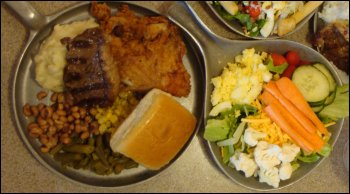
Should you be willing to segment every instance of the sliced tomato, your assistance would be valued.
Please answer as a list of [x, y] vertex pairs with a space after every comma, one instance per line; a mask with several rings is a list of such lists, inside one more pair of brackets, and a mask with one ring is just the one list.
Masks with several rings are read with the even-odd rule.
[[289, 65], [286, 70], [282, 73], [282, 77], [286, 77], [291, 78], [293, 73], [294, 73], [294, 71], [296, 68], [297, 67], [293, 65]]
[[260, 15], [261, 11], [261, 9], [259, 3], [256, 1], [251, 1], [249, 5], [245, 7], [247, 12], [248, 13], [249, 13], [252, 18], [256, 18]]
[[304, 60], [300, 60], [299, 64], [297, 65], [299, 66], [311, 64], [311, 62]]
[[286, 55], [286, 59], [289, 65], [293, 66], [297, 66], [300, 62], [300, 58], [298, 53], [296, 51], [290, 50], [292, 51], [288, 51]]
[[273, 61], [273, 64], [276, 66], [283, 65], [281, 64], [288, 63], [284, 56], [281, 55], [276, 53], [272, 53], [270, 54]]

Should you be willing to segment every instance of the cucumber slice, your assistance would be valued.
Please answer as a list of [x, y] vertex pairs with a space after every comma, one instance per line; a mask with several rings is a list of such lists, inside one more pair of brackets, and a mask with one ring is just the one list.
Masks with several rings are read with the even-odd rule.
[[336, 96], [336, 88], [335, 91], [331, 92], [331, 93], [325, 100], [324, 105], [328, 105], [332, 103], [333, 103], [334, 100]]
[[293, 74], [292, 79], [292, 80], [304, 97], [308, 102], [317, 102], [323, 100], [328, 96], [330, 92], [328, 79], [326, 77], [323, 73], [316, 68], [310, 65], [307, 65], [303, 66], [297, 67]]
[[322, 72], [326, 77], [329, 83], [330, 88], [330, 92], [333, 92], [334, 91], [336, 87], [336, 83], [331, 73], [324, 65], [320, 63], [315, 63], [317, 64], [313, 64], [313, 66]]
[[326, 99], [328, 98], [327, 96], [327, 98], [320, 101], [314, 102], [308, 102], [311, 107], [316, 107], [324, 104]]
[[323, 110], [324, 106], [325, 105], [321, 105], [319, 106], [311, 107], [312, 110], [316, 113], [317, 113]]

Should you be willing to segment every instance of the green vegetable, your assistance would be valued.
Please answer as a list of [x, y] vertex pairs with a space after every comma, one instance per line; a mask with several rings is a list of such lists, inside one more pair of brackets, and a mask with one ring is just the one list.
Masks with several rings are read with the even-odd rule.
[[332, 148], [327, 142], [323, 147], [318, 153], [319, 154], [325, 157], [328, 157], [332, 150]]
[[239, 20], [239, 22], [248, 28], [247, 26], [251, 25], [250, 16], [249, 14], [243, 14], [238, 12], [234, 17], [235, 18], [238, 20]]
[[270, 72], [274, 72], [280, 74], [282, 74], [284, 71], [288, 66], [288, 64], [287, 63], [281, 64], [283, 65], [276, 66], [273, 64], [273, 60], [270, 58], [269, 57], [267, 67]]
[[71, 145], [67, 145], [63, 146], [63, 148], [62, 149], [67, 152], [78, 153], [89, 154], [93, 152], [94, 151], [94, 147], [89, 145], [73, 144]]
[[293, 161], [292, 163], [291, 161], [291, 167], [292, 165], [293, 172], [299, 168], [300, 166], [300, 165], [297, 161]]
[[221, 6], [219, 2], [215, 2], [215, 0], [212, 4], [212, 5], [214, 8], [219, 14], [219, 15], [228, 20], [234, 20], [235, 18], [234, 16], [230, 14]]
[[314, 153], [306, 156], [302, 156], [302, 155], [297, 156], [297, 159], [303, 162], [308, 163], [312, 163], [317, 161], [321, 158], [320, 157], [318, 154]]
[[228, 119], [221, 120], [217, 119], [210, 119], [207, 121], [207, 125], [205, 127], [204, 138], [209, 141], [215, 141], [222, 140], [226, 138], [230, 130], [229, 123]]
[[345, 85], [337, 87], [334, 102], [324, 107], [322, 111], [320, 112], [319, 113], [319, 117], [320, 115], [322, 121], [329, 120], [327, 121], [331, 120], [335, 121], [341, 118], [348, 117], [349, 115], [349, 84], [345, 84]]

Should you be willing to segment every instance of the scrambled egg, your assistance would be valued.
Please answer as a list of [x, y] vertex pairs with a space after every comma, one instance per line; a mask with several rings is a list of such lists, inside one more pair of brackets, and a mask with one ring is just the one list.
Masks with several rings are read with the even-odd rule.
[[221, 102], [229, 101], [233, 104], [251, 104], [258, 96], [262, 90], [263, 82], [268, 82], [272, 78], [272, 74], [269, 72], [267, 67], [263, 64], [263, 60], [267, 59], [267, 53], [263, 52], [260, 54], [255, 52], [255, 48], [245, 49], [242, 54], [235, 57], [235, 63], [228, 63], [228, 66], [224, 68], [223, 72], [220, 76], [216, 77], [211, 80], [215, 88], [211, 96], [211, 102], [213, 106], [214, 106]]

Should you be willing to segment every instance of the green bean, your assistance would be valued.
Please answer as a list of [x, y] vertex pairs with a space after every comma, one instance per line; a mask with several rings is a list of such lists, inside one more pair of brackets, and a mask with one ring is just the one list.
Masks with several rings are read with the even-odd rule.
[[116, 164], [114, 167], [114, 171], [117, 175], [118, 174], [124, 169], [124, 165], [122, 164]]
[[91, 136], [88, 141], [88, 145], [93, 146], [95, 146], [95, 140], [94, 136]]
[[116, 152], [112, 152], [112, 156], [115, 158], [123, 157], [122, 156], [122, 154]]
[[117, 160], [117, 163], [122, 164], [124, 164], [130, 160], [126, 157], [124, 156], [120, 158]]
[[92, 159], [94, 160], [98, 160], [99, 158], [97, 154], [95, 153], [97, 152], [93, 152], [92, 155]]
[[125, 169], [129, 169], [138, 167], [138, 163], [137, 163], [132, 160], [130, 160], [126, 162], [125, 165]]
[[89, 145], [75, 144], [70, 144], [72, 145], [67, 145], [63, 147], [63, 150], [67, 152], [80, 153], [89, 154], [93, 152], [94, 151], [94, 147]]
[[66, 162], [77, 161], [82, 160], [84, 157], [84, 155], [79, 153], [58, 153], [54, 155], [54, 159], [62, 162]]
[[105, 154], [101, 148], [102, 147], [96, 147], [96, 148], [95, 150], [97, 155], [103, 163], [104, 165], [109, 166], [109, 164], [107, 160], [107, 158]]
[[103, 151], [104, 147], [103, 142], [102, 135], [98, 135], [96, 138], [96, 147], [100, 147]]
[[89, 163], [89, 157], [88, 156], [83, 159], [79, 161], [78, 166], [77, 164], [78, 169], [83, 168]]
[[51, 149], [49, 153], [52, 155], [54, 155], [60, 151], [63, 147], [64, 145], [61, 143], [57, 145], [52, 149]]
[[93, 165], [92, 167], [95, 172], [102, 175], [110, 174], [112, 171], [112, 169], [110, 167], [106, 166], [101, 162], [103, 161], [97, 160], [99, 161], [94, 161]]
[[111, 133], [107, 133], [103, 134], [104, 145], [108, 148], [110, 148], [109, 144], [111, 136]]

